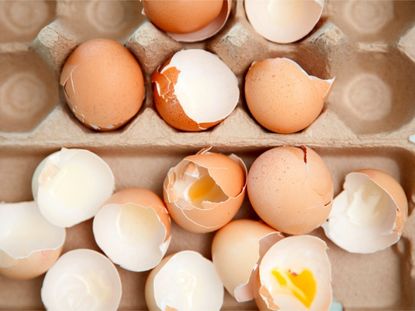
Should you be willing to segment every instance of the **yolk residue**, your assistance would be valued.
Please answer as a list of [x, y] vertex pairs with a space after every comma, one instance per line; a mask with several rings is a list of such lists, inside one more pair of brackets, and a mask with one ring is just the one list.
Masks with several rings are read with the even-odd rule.
[[226, 197], [223, 192], [218, 186], [214, 180], [208, 175], [201, 178], [193, 183], [190, 187], [188, 193], [189, 197], [193, 203], [199, 203], [203, 201], [220, 202], [226, 199]]

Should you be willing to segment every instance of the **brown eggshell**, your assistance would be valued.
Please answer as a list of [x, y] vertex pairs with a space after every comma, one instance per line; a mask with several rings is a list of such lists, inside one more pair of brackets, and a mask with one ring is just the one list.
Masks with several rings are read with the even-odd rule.
[[145, 91], [143, 75], [139, 64], [129, 50], [116, 41], [108, 39], [94, 39], [85, 42], [78, 46], [67, 59], [61, 72], [60, 83], [63, 87], [66, 99], [70, 108], [74, 114], [82, 123], [96, 130], [113, 130], [125, 124], [139, 111], [145, 95]]
[[284, 146], [268, 150], [255, 160], [250, 169], [247, 182], [249, 199], [254, 209], [263, 220], [272, 227], [279, 231], [290, 234], [302, 234], [310, 232], [321, 225], [327, 218], [330, 212], [333, 195], [333, 182], [328, 169], [318, 154], [308, 147], [300, 147]]

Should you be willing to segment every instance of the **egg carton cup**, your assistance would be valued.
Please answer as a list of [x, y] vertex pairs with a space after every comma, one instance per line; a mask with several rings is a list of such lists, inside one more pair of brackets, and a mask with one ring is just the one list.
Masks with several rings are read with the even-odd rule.
[[[332, 262], [334, 295], [347, 310], [414, 310], [415, 303], [415, 145], [409, 138], [415, 131], [415, 1], [327, 1], [322, 19], [309, 35], [297, 43], [282, 45], [269, 42], [255, 32], [246, 17], [242, 0], [234, 1], [230, 18], [219, 34], [203, 42], [183, 44], [175, 41], [151, 24], [141, 13], [141, 5], [138, 1], [59, 0], [55, 1], [0, 1], [0, 200], [10, 202], [31, 200], [31, 178], [37, 164], [47, 155], [63, 146], [85, 148], [95, 152], [106, 160], [115, 173], [117, 189], [133, 186], [144, 187], [161, 194], [163, 180], [168, 170], [185, 156], [211, 145], [215, 151], [238, 154], [249, 166], [256, 157], [269, 148], [286, 144], [307, 145], [315, 149], [323, 158], [332, 172], [336, 194], [340, 191], [346, 174], [354, 170], [367, 167], [385, 170], [400, 181], [408, 198], [410, 215], [400, 242], [386, 250], [368, 255], [346, 253], [328, 241], [330, 258]], [[139, 113], [125, 126], [113, 132], [99, 133], [86, 128], [73, 116], [66, 105], [62, 89], [58, 84], [60, 71], [67, 57], [80, 42], [96, 37], [107, 37], [119, 40], [135, 55], [145, 73], [146, 99]], [[210, 130], [198, 133], [185, 133], [174, 130], [159, 117], [153, 105], [150, 75], [167, 58], [177, 51], [188, 48], [202, 48], [217, 54], [238, 77], [241, 91], [241, 99], [235, 111], [223, 122]], [[250, 64], [255, 60], [278, 56], [294, 59], [310, 74], [323, 78], [337, 77], [321, 116], [310, 127], [296, 134], [282, 135], [269, 132], [258, 124], [248, 111], [243, 94], [244, 77]], [[22, 282], [0, 278], [0, 309], [43, 309], [39, 294], [43, 277]], [[123, 287], [121, 310], [145, 310], [144, 286], [147, 273], [134, 273], [119, 268]], [[192, 234], [173, 224], [172, 241], [168, 253], [186, 249], [196, 250], [209, 257], [212, 234]], [[69, 229], [65, 249], [84, 248], [98, 249], [92, 235], [91, 220]], [[256, 310], [253, 302], [239, 304], [226, 293], [223, 310]], [[236, 218], [256, 218], [247, 198]], [[320, 228], [313, 233], [327, 240]]]

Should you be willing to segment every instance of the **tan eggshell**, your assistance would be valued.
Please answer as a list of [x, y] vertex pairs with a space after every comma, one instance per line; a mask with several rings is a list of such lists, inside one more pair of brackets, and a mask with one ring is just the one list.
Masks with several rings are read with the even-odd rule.
[[[242, 160], [234, 155], [226, 156], [221, 154], [209, 152], [209, 149], [203, 149], [198, 154], [184, 158], [178, 165], [170, 169], [164, 183], [164, 199], [170, 214], [174, 221], [186, 230], [199, 233], [211, 232], [221, 228], [233, 218], [242, 204], [245, 195], [246, 179], [246, 168]], [[174, 189], [174, 185], [181, 178], [180, 175], [185, 171], [194, 169], [194, 166], [201, 168], [207, 169], [209, 175], [227, 196], [226, 200], [219, 202], [214, 202], [206, 201], [202, 202], [203, 208], [197, 207], [190, 202], [184, 199], [185, 193], [175, 194]]]
[[290, 234], [302, 234], [310, 232], [321, 225], [327, 218], [330, 212], [333, 195], [333, 182], [329, 170], [318, 154], [308, 147], [281, 146], [271, 149], [265, 152], [254, 161], [249, 172], [247, 184], [249, 199], [254, 209], [263, 220], [272, 227], [279, 231]]
[[[239, 302], [250, 301], [253, 297], [253, 292], [249, 293], [250, 286], [249, 282], [253, 271], [261, 256], [260, 251], [260, 244], [262, 239], [268, 238], [272, 238], [272, 244], [284, 237], [280, 233], [260, 222], [251, 220], [244, 219], [242, 220], [236, 220], [231, 222], [217, 232], [214, 237], [212, 244], [212, 260], [228, 292]], [[244, 289], [247, 285], [249, 289]]]
[[146, 16], [159, 28], [167, 32], [178, 33], [182, 34], [196, 31], [206, 26], [216, 18], [220, 14], [223, 4], [223, 0], [200, 0], [194, 1], [184, 0], [144, 0], [144, 11]]
[[323, 109], [325, 99], [331, 87], [333, 80], [324, 80], [310, 76], [295, 62], [286, 58], [275, 58], [252, 63], [246, 76], [245, 85], [245, 94], [248, 107], [254, 118], [263, 126], [271, 131], [279, 133], [293, 133], [302, 130], [307, 127], [316, 119]]
[[139, 64], [129, 50], [116, 41], [108, 39], [93, 39], [83, 43], [75, 49], [66, 61], [61, 73], [60, 83], [63, 87], [68, 104], [73, 113], [82, 123], [96, 130], [113, 130], [125, 124], [139, 111], [145, 95], [145, 91], [143, 75]]

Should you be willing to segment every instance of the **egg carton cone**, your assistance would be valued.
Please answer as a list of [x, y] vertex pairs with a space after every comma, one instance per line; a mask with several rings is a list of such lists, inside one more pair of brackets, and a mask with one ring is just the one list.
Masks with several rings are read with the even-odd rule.
[[[63, 147], [87, 148], [101, 156], [114, 171], [117, 189], [128, 187], [145, 187], [161, 195], [163, 181], [169, 168], [175, 165], [184, 157], [210, 145], [218, 152], [237, 153], [249, 167], [255, 158], [269, 148], [282, 145], [307, 145], [315, 149], [323, 158], [332, 172], [336, 195], [340, 191], [346, 174], [354, 170], [370, 167], [385, 170], [401, 183], [407, 195], [410, 214], [401, 240], [394, 246], [370, 255], [351, 254], [340, 249], [325, 238], [322, 230], [318, 229], [313, 233], [327, 241], [333, 269], [334, 297], [348, 310], [415, 310], [415, 137], [415, 66], [415, 1], [326, 0], [323, 16], [310, 34], [300, 41], [290, 44], [278, 44], [267, 41], [253, 29], [246, 16], [242, 0], [233, 1], [231, 14], [224, 28], [212, 38], [196, 43], [180, 43], [159, 30], [142, 15], [142, 5], [139, 1], [59, 0], [53, 1], [33, 0], [29, 1], [0, 1], [0, 201], [14, 202], [31, 200], [31, 177], [36, 167], [45, 156]], [[67, 106], [59, 80], [60, 71], [66, 59], [78, 44], [90, 38], [113, 38], [124, 44], [138, 60], [145, 75], [146, 99], [138, 114], [127, 124], [118, 130], [102, 133], [88, 129], [75, 118]], [[175, 130], [160, 118], [153, 104], [150, 76], [154, 70], [176, 51], [190, 48], [205, 49], [219, 56], [238, 77], [241, 99], [232, 114], [220, 124], [204, 132], [188, 133]], [[288, 57], [299, 63], [309, 74], [325, 79], [336, 77], [334, 85], [321, 114], [313, 124], [301, 132], [287, 135], [271, 133], [259, 125], [249, 112], [243, 94], [244, 77], [252, 61], [272, 57]], [[23, 309], [42, 309], [40, 290], [43, 277], [21, 282], [0, 277], [0, 310]], [[145, 310], [144, 285], [148, 273], [134, 273], [119, 268], [123, 289], [121, 310]], [[186, 249], [197, 250], [209, 259], [212, 234], [195, 234], [187, 232], [173, 224], [171, 245], [167, 254]], [[93, 240], [91, 220], [69, 229], [64, 251], [79, 248], [99, 249]], [[254, 302], [239, 304], [227, 293], [222, 310], [256, 310]], [[236, 218], [256, 218], [247, 199]]]

